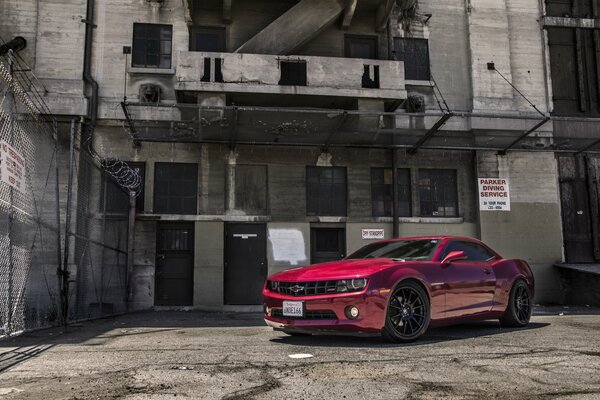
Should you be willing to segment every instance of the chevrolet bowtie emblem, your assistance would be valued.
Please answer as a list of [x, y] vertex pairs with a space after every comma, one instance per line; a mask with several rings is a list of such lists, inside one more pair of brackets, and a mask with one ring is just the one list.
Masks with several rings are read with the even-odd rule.
[[295, 286], [290, 287], [290, 291], [295, 294], [297, 294], [303, 291], [304, 290], [304, 286], [297, 285], [293, 285]]

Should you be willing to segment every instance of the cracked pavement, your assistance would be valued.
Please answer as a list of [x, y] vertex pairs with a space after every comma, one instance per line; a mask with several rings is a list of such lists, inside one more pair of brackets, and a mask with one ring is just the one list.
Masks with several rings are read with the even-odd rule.
[[[0, 341], [0, 399], [171, 399], [176, 398], [211, 399], [309, 399], [320, 398], [351, 399], [430, 399], [445, 398], [468, 399], [493, 398], [512, 399], [600, 399], [600, 310], [588, 309], [580, 312], [557, 309], [538, 309], [527, 329], [505, 329], [494, 321], [434, 329], [418, 342], [406, 345], [389, 344], [380, 339], [336, 336], [290, 337], [265, 326], [260, 314], [181, 312], [156, 312], [138, 313], [61, 328], [39, 331]], [[289, 354], [309, 353], [311, 358], [291, 359]]]

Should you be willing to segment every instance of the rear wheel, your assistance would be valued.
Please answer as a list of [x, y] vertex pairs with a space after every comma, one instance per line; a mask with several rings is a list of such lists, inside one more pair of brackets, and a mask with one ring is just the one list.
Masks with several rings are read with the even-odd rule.
[[386, 340], [399, 343], [414, 341], [424, 334], [429, 326], [430, 318], [430, 306], [429, 299], [426, 292], [421, 286], [414, 282], [409, 281], [407, 282], [402, 282], [393, 290], [388, 306], [385, 324], [382, 334]]
[[519, 280], [514, 283], [510, 293], [507, 308], [503, 316], [499, 319], [501, 324], [501, 325], [509, 327], [523, 327], [528, 324], [531, 316], [532, 308], [532, 304], [531, 293], [528, 286], [525, 281]]

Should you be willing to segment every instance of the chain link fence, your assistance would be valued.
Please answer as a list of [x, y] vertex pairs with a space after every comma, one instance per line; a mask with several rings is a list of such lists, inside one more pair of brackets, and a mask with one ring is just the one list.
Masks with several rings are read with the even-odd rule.
[[0, 335], [11, 335], [27, 330], [48, 326], [59, 322], [60, 286], [58, 271], [60, 266], [61, 250], [57, 169], [58, 146], [56, 138], [56, 125], [36, 111], [36, 107], [29, 94], [31, 88], [22, 72], [13, 72], [22, 68], [11, 56], [0, 63], [0, 307]]
[[96, 160], [86, 148], [91, 145], [91, 137], [84, 126], [76, 129], [73, 139], [79, 147], [75, 149], [72, 167], [76, 189], [73, 194], [76, 201], [72, 201], [70, 213], [75, 217], [69, 232], [69, 237], [72, 241], [73, 249], [69, 268], [72, 272], [70, 282], [73, 287], [69, 313], [70, 320], [78, 320], [96, 318], [126, 312], [127, 308], [127, 249], [129, 205], [129, 196], [114, 180], [111, 173], [119, 173], [114, 170], [112, 160]]
[[123, 162], [104, 158], [93, 151], [92, 142], [93, 129], [77, 121], [57, 121], [44, 102], [44, 88], [19, 56], [11, 52], [0, 58], [0, 337], [59, 324], [123, 313], [127, 311], [127, 291], [128, 233], [130, 221], [130, 195], [139, 185], [139, 176]]

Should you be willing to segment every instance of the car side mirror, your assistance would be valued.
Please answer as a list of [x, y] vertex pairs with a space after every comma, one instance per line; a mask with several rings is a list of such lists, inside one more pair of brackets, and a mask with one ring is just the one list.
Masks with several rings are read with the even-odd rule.
[[463, 251], [452, 251], [442, 260], [442, 264], [445, 265], [451, 264], [453, 262], [465, 260], [467, 259], [467, 254]]

